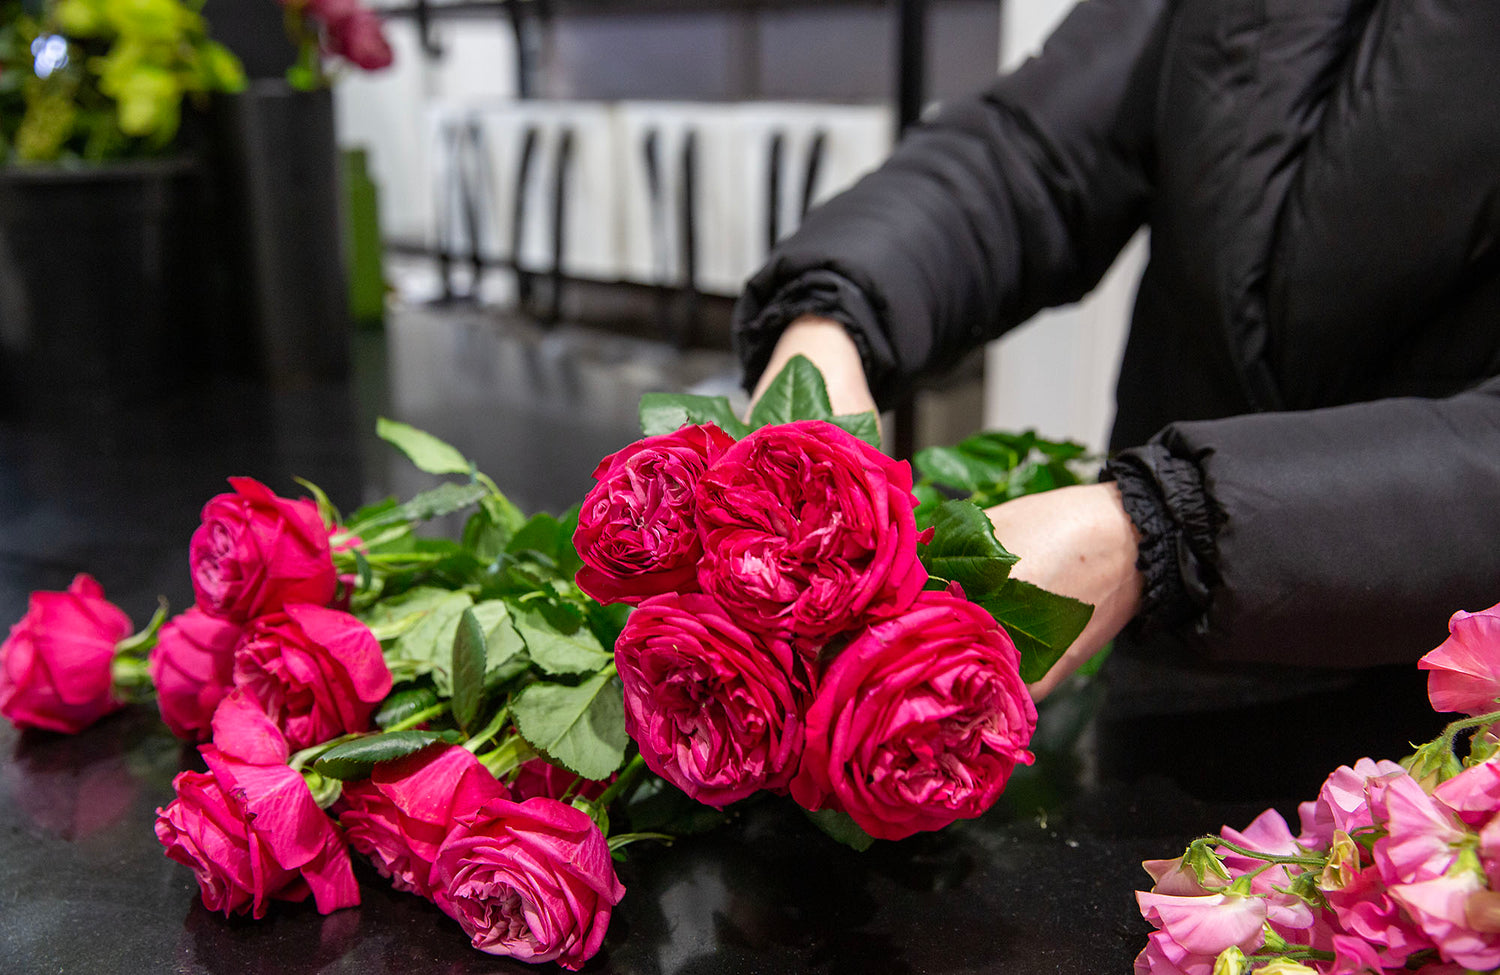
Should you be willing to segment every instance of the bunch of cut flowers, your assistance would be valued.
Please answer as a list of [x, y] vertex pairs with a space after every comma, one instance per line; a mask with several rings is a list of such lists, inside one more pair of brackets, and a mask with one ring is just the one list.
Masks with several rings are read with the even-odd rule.
[[1193, 841], [1180, 858], [1144, 863], [1155, 886], [1136, 895], [1143, 915], [1156, 929], [1136, 961], [1136, 971], [1148, 975], [1381, 975], [1400, 971], [1442, 975], [1500, 971], [1500, 676], [1500, 605], [1480, 612], [1458, 612], [1450, 619], [1450, 637], [1417, 664], [1429, 672], [1428, 693], [1434, 710], [1466, 714], [1401, 761], [1363, 759], [1333, 771], [1314, 800], [1300, 804], [1297, 834], [1275, 810], [1267, 810], [1241, 831], [1230, 829]]
[[[918, 460], [930, 471], [914, 489], [910, 469], [876, 450], [874, 416], [833, 417], [817, 370], [800, 358], [781, 374], [744, 424], [722, 399], [652, 394], [641, 403], [646, 438], [603, 460], [581, 510], [525, 517], [459, 450], [407, 425], [381, 420], [376, 432], [441, 483], [402, 503], [391, 499], [343, 517], [316, 485], [292, 500], [247, 477], [207, 503], [189, 549], [195, 605], [168, 620], [165, 605], [139, 634], [86, 574], [64, 592], [38, 592], [0, 649], [0, 712], [18, 726], [75, 734], [126, 703], [152, 698], [172, 733], [199, 744], [201, 767], [180, 772], [155, 828], [167, 855], [192, 871], [208, 909], [262, 917], [272, 901], [311, 901], [320, 913], [359, 904], [350, 848], [398, 888], [431, 900], [484, 952], [577, 969], [599, 950], [623, 890], [614, 865], [635, 840], [668, 840], [708, 823], [689, 797], [719, 808], [762, 791], [790, 793], [830, 835], [856, 846], [940, 827], [989, 808], [1026, 750], [1036, 715], [1024, 683], [1044, 672], [1088, 621], [1089, 607], [1010, 579], [1010, 557], [972, 501], [941, 499], [957, 472], [992, 469], [1007, 450], [1016, 481], [1065, 476], [1060, 453], [1039, 466], [1034, 442], [980, 437]], [[426, 522], [467, 512], [458, 539], [417, 531]]]

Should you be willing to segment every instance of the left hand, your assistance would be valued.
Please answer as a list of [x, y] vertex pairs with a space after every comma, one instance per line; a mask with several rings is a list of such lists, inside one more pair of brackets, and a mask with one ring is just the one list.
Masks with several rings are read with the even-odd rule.
[[1145, 580], [1136, 567], [1139, 535], [1122, 505], [1118, 488], [1110, 483], [1066, 487], [1014, 499], [987, 511], [1001, 545], [1020, 558], [1011, 575], [1054, 592], [1093, 604], [1094, 612], [1084, 631], [1044, 677], [1029, 687], [1035, 700], [1041, 700], [1111, 640], [1139, 610]]

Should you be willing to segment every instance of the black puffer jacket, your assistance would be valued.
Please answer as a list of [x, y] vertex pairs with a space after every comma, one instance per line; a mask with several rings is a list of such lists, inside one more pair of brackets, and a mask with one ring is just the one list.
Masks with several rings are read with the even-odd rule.
[[1119, 381], [1114, 470], [1159, 509], [1155, 547], [1169, 556], [1176, 593], [1187, 597], [1154, 653], [1168, 646], [1209, 659], [1344, 667], [1412, 660], [1441, 641], [1449, 614], [1500, 602], [1500, 72], [1500, 3], [1447, 0], [1087, 0], [1068, 17], [1041, 54], [976, 98], [948, 105], [908, 136], [883, 168], [814, 213], [750, 283], [739, 309], [738, 339], [748, 375], [759, 373], [781, 328], [809, 310], [844, 320], [861, 345], [877, 396], [887, 399], [914, 375], [941, 368], [1044, 307], [1072, 301], [1091, 289], [1137, 227], [1150, 225], [1151, 245]]

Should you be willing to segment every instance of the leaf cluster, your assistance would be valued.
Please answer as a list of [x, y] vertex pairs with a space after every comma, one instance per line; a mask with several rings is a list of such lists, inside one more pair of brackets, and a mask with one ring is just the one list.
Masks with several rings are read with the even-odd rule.
[[159, 155], [171, 148], [181, 126], [183, 101], [193, 98], [201, 107], [210, 93], [238, 91], [246, 84], [241, 63], [228, 49], [210, 38], [199, 0], [46, 0], [40, 3], [0, 2], [0, 162], [97, 162]]

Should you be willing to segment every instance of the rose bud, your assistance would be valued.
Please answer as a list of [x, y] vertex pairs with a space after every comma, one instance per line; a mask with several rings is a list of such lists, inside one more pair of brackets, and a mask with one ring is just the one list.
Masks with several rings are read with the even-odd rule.
[[390, 66], [394, 59], [393, 52], [383, 32], [383, 24], [379, 15], [368, 9], [361, 8], [352, 12], [349, 16], [329, 22], [325, 34], [325, 42], [329, 53], [342, 57], [364, 70], [379, 70]]
[[214, 719], [214, 744], [199, 746], [210, 772], [184, 771], [173, 780], [177, 798], [166, 807], [157, 809], [156, 834], [168, 857], [192, 869], [205, 906], [210, 910], [263, 916], [269, 900], [304, 901], [310, 893], [320, 914], [360, 903], [347, 851], [332, 821], [319, 808], [301, 774], [286, 765], [289, 755], [287, 744], [270, 720], [240, 695], [233, 694], [222, 703]]
[[345, 783], [342, 794], [339, 821], [351, 846], [368, 856], [380, 873], [391, 880], [394, 887], [432, 898], [430, 872], [445, 837], [455, 827], [458, 816], [474, 814], [489, 799], [509, 798], [508, 790], [465, 748], [456, 745], [430, 747], [401, 759], [377, 764], [368, 781]]
[[434, 868], [435, 903], [458, 922], [478, 950], [531, 963], [553, 962], [575, 971], [600, 949], [613, 909], [625, 892], [615, 873], [607, 841], [587, 814], [557, 800], [535, 798], [519, 803], [501, 799], [491, 800], [475, 813], [464, 818], [443, 843]]
[[104, 599], [102, 587], [89, 575], [78, 574], [65, 592], [35, 592], [30, 595], [27, 614], [13, 626], [0, 648], [0, 712], [19, 728], [37, 728], [75, 734], [123, 705], [112, 687], [112, 664], [117, 644], [131, 634], [131, 622], [124, 612]]
[[377, 640], [365, 625], [348, 613], [319, 606], [291, 603], [280, 613], [255, 620], [235, 653], [233, 681], [272, 718], [296, 750], [348, 733], [368, 730], [375, 708], [389, 692], [393, 681]]
[[705, 469], [735, 443], [731, 437], [712, 424], [684, 427], [670, 434], [646, 438], [602, 460], [592, 475], [597, 482], [582, 504], [573, 543], [585, 565], [576, 576], [579, 587], [599, 601], [635, 604], [655, 594], [696, 590], [698, 563], [703, 554], [694, 519], [694, 492]]
[[234, 491], [211, 498], [203, 510], [202, 522], [190, 540], [190, 567], [197, 605], [210, 615], [242, 622], [275, 611], [292, 602], [326, 605], [335, 595], [337, 580], [329, 543], [329, 533], [313, 501], [283, 499], [252, 478], [229, 478]]
[[211, 720], [218, 705], [232, 687], [234, 652], [244, 633], [243, 625], [208, 615], [195, 607], [169, 621], [163, 626], [149, 659], [151, 680], [157, 691], [157, 702], [162, 718], [174, 735], [187, 740], [204, 740], [209, 737]]
[[785, 641], [767, 643], [736, 625], [716, 601], [699, 593], [680, 596], [664, 595], [647, 601], [631, 614], [615, 648], [617, 667], [623, 684], [626, 728], [649, 768], [697, 800], [720, 808], [762, 789], [783, 789], [797, 768], [806, 685], [794, 678], [794, 655]]
[[907, 607], [926, 583], [927, 573], [917, 557], [910, 468], [828, 422], [806, 421], [760, 428], [732, 447], [700, 480], [697, 493], [698, 523], [704, 554], [698, 573], [700, 589], [716, 597], [741, 625], [761, 632], [790, 634], [801, 646], [816, 645], [872, 616], [893, 614]]
[[995, 802], [1016, 764], [1030, 764], [1034, 757], [1026, 750], [1036, 722], [1035, 706], [1018, 672], [1019, 654], [1003, 628], [982, 608], [948, 592], [923, 592], [908, 611], [893, 619], [875, 624], [849, 644], [828, 667], [807, 714], [803, 758], [789, 792], [806, 809], [834, 808], [848, 813], [861, 828], [876, 838], [898, 839], [918, 831], [939, 829], [957, 819], [979, 816]]

